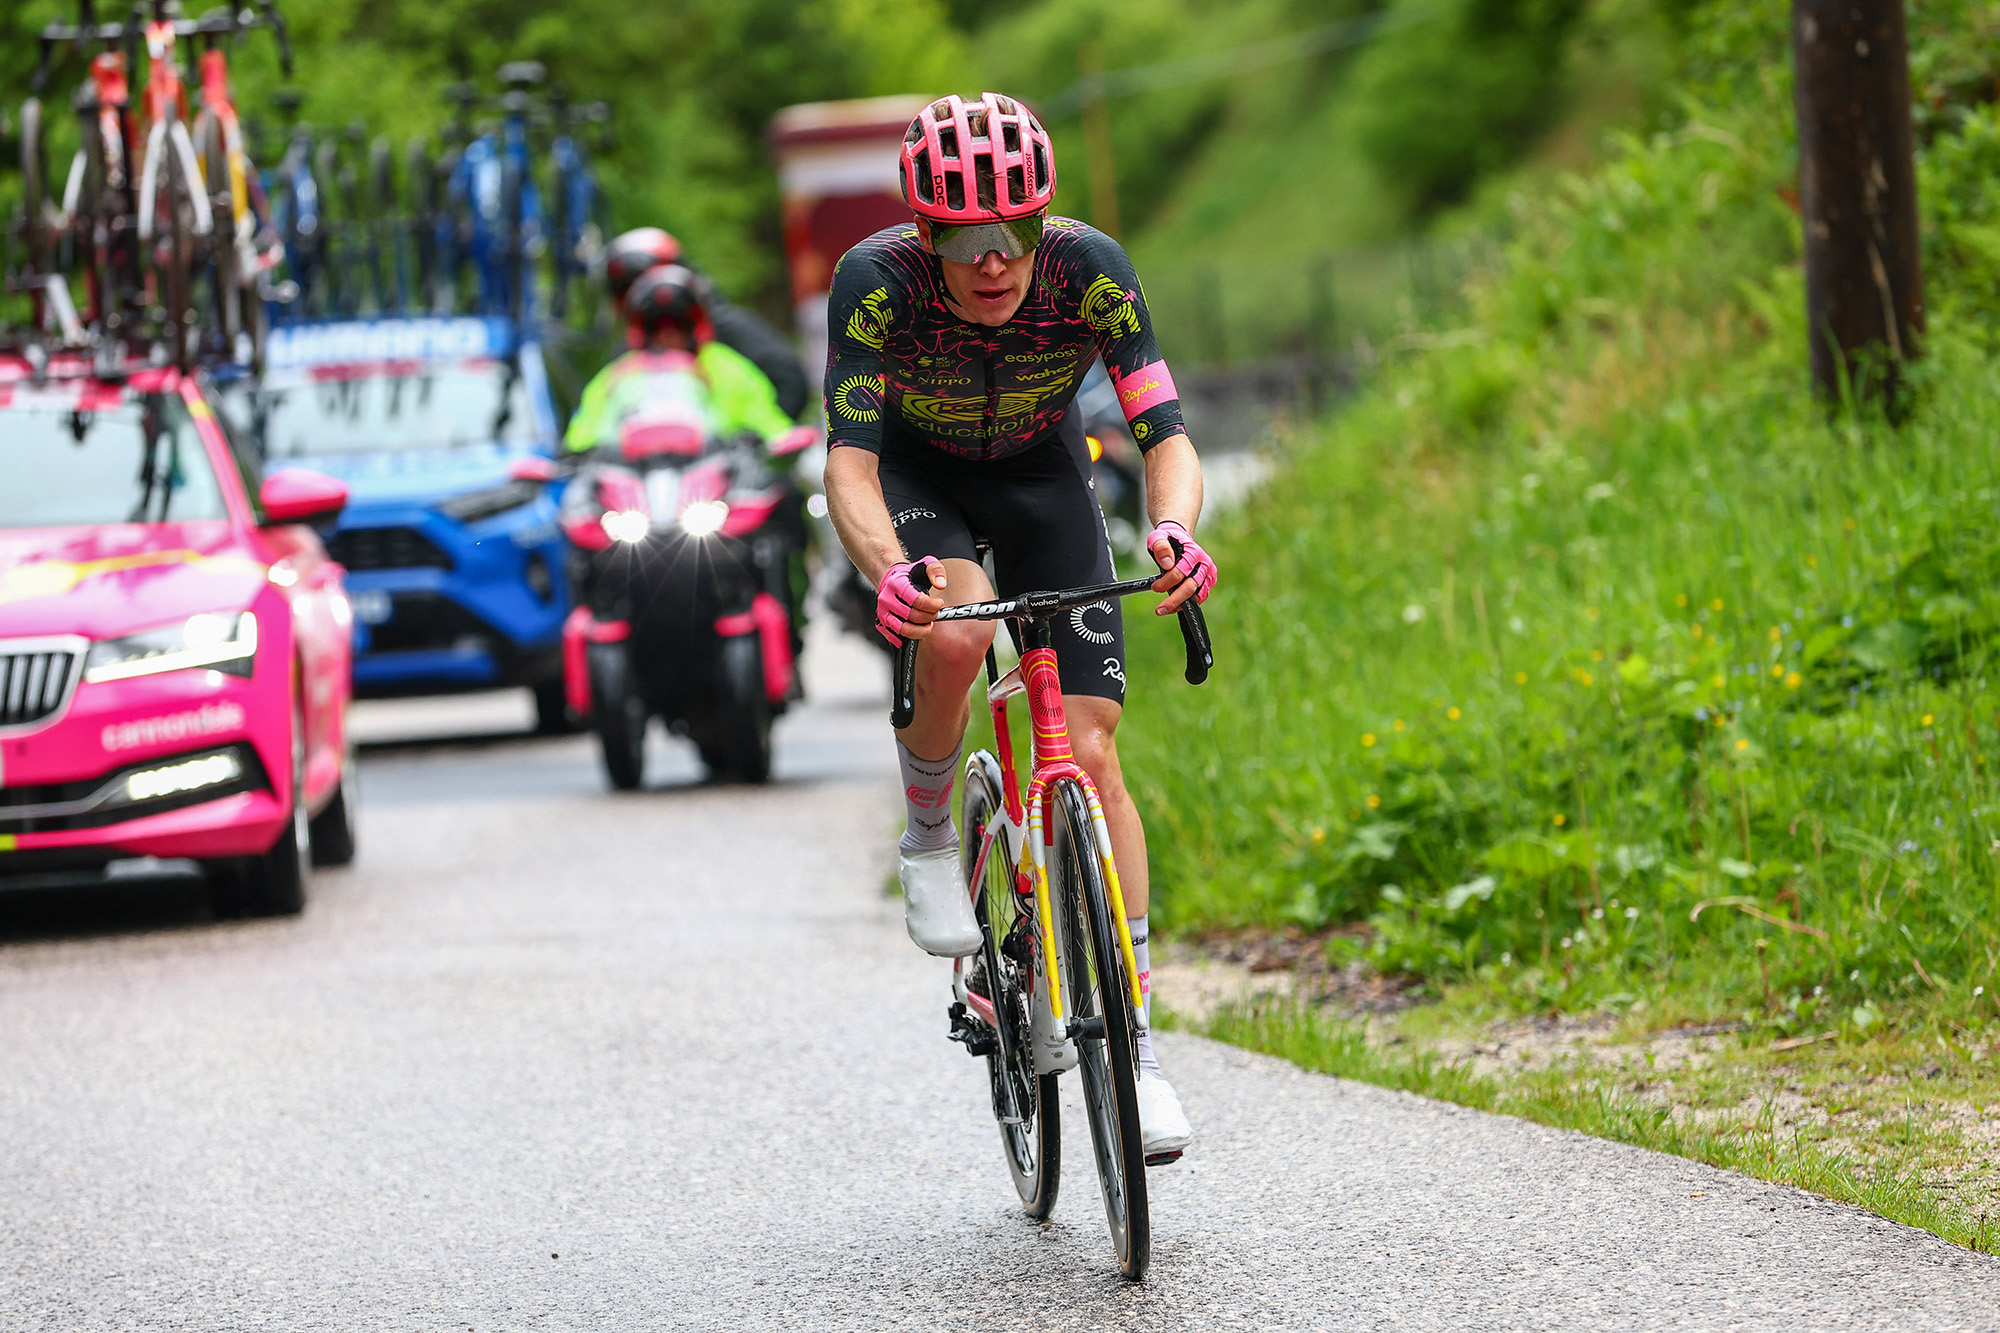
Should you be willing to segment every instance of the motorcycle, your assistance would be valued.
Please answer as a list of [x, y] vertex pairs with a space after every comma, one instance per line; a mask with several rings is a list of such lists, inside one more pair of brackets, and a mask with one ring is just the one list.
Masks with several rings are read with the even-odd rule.
[[805, 537], [797, 490], [766, 461], [795, 454], [815, 442], [814, 431], [800, 427], [767, 448], [753, 436], [720, 436], [709, 429], [692, 356], [661, 365], [670, 400], [679, 374], [683, 411], [660, 411], [658, 403], [622, 428], [617, 444], [592, 450], [565, 492], [560, 522], [575, 551], [572, 574], [578, 602], [563, 630], [565, 686], [570, 707], [597, 732], [607, 779], [615, 789], [636, 789], [643, 782], [645, 736], [652, 716], [694, 743], [712, 777], [760, 784], [770, 776], [772, 721], [800, 696], [790, 603], [789, 561]]

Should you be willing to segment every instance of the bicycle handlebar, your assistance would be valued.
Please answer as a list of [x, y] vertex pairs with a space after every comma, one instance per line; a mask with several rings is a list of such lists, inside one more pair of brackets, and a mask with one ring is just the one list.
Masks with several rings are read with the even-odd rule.
[[[1030, 592], [1011, 599], [946, 607], [931, 623], [968, 620], [991, 621], [1021, 618], [1038, 619], [1111, 598], [1119, 598], [1150, 590], [1158, 575], [1057, 592]], [[1186, 650], [1184, 677], [1191, 686], [1204, 683], [1213, 665], [1212, 645], [1200, 605], [1192, 597], [1176, 611]], [[898, 647], [891, 715], [892, 726], [899, 731], [909, 726], [915, 717], [915, 663], [918, 641], [903, 638]], [[926, 567], [919, 563], [910, 573], [921, 592], [929, 589]]]

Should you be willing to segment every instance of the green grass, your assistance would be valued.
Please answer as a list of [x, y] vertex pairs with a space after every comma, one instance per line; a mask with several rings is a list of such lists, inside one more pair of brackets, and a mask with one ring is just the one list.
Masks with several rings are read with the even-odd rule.
[[1914, 1109], [1899, 1124], [1887, 1117], [1860, 1157], [1798, 1127], [1779, 1129], [1770, 1102], [1747, 1114], [1696, 1116], [1677, 1114], [1673, 1101], [1640, 1096], [1617, 1074], [1573, 1060], [1518, 1074], [1486, 1077], [1422, 1049], [1372, 1045], [1362, 1024], [1333, 1019], [1314, 1009], [1282, 1002], [1225, 1008], [1201, 1027], [1206, 1035], [1284, 1058], [1302, 1067], [1671, 1154], [1806, 1190], [1874, 1212], [1972, 1249], [1991, 1253], [2000, 1247], [2000, 1227], [1993, 1218], [1941, 1194], [1931, 1183], [1940, 1162], [1963, 1156], [1955, 1140], [1918, 1127]]
[[1210, 611], [1219, 664], [1209, 687], [1181, 687], [1172, 635], [1133, 636], [1134, 708], [1121, 733], [1124, 763], [1150, 827], [1157, 915], [1170, 929], [1365, 923], [1329, 946], [1515, 1010], [1667, 1010], [1736, 1019], [1775, 1036], [1832, 1026], [1861, 1035], [1889, 1023], [1984, 1047], [2000, 1034], [2000, 820], [1993, 775], [2000, 766], [2000, 530], [1994, 522], [2000, 426], [2000, 113], [1962, 70], [1991, 66], [1993, 6], [1937, 0], [1912, 9], [1931, 334], [1903, 425], [1819, 408], [1806, 384], [1798, 221], [1784, 200], [1796, 173], [1782, 3], [1714, 10], [1673, 130], [1623, 140], [1602, 168], [1514, 202], [1501, 257], [1468, 285], [1464, 320], [1416, 340], [1336, 420], [1287, 440], [1282, 473], [1252, 504], [1203, 531], [1224, 572]]

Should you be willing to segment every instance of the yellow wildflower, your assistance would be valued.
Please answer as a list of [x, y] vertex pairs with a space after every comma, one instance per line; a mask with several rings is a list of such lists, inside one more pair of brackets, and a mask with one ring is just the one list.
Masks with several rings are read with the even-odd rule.
[[1716, 688], [1722, 688], [1727, 684], [1724, 675], [1718, 674], [1712, 678], [1711, 684]]
[[1680, 607], [1686, 607], [1690, 601], [1686, 593], [1681, 593], [1676, 595], [1676, 605]]
[[1603, 662], [1605, 654], [1602, 649], [1593, 649], [1591, 655], [1593, 662]]
[[1405, 724], [1403, 720], [1399, 718], [1392, 721], [1392, 726], [1393, 730], [1400, 733], [1405, 729]]
[[1525, 672], [1517, 672], [1515, 676], [1515, 683], [1518, 685], [1523, 685], [1527, 683], [1528, 677]]
[[1555, 826], [1560, 827], [1566, 825], [1566, 816], [1562, 813], [1558, 812], [1552, 816], [1552, 821]]
[[1364, 733], [1361, 742], [1364, 748], [1371, 748], [1377, 743], [1377, 737], [1372, 733]]
[[1922, 725], [1928, 727], [1932, 725], [1934, 720], [1932, 714], [1925, 714], [1922, 719]]
[[1785, 682], [1787, 689], [1798, 689], [1802, 682], [1802, 676], [1795, 671], [1786, 676]]
[[1723, 610], [1725, 605], [1724, 600], [1720, 598], [1716, 598], [1711, 601], [1710, 606], [1712, 610], [1717, 611]]
[[1772, 676], [1775, 678], [1782, 678], [1785, 674], [1785, 669], [1782, 663], [1775, 663], [1772, 668]]
[[1370, 793], [1366, 799], [1366, 804], [1369, 809], [1378, 809], [1381, 804], [1381, 799], [1378, 795]]
[[1750, 742], [1745, 738], [1738, 738], [1734, 747], [1740, 752], [1745, 751], [1750, 747]]
[[1447, 716], [1449, 720], [1455, 721], [1460, 719], [1461, 715], [1460, 709], [1455, 706], [1447, 709]]

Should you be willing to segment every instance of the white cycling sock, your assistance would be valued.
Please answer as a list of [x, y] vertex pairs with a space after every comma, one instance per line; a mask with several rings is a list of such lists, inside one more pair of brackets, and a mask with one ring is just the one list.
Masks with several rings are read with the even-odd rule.
[[906, 804], [906, 828], [898, 844], [903, 852], [943, 851], [957, 844], [957, 834], [952, 822], [950, 810], [952, 788], [959, 765], [962, 744], [945, 759], [933, 761], [918, 758], [899, 741], [897, 747]]
[[1137, 1062], [1142, 1074], [1155, 1077], [1164, 1077], [1154, 1052], [1150, 1025], [1151, 989], [1149, 945], [1149, 915], [1142, 915], [1127, 921], [1132, 941], [1141, 999], [1142, 1021], [1137, 1040]]

